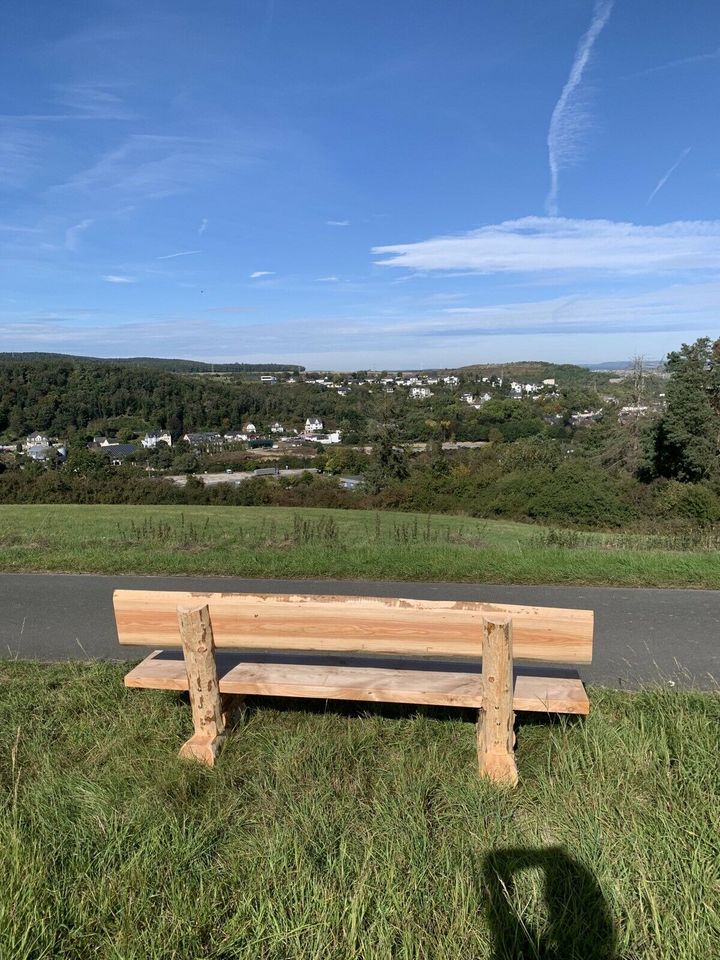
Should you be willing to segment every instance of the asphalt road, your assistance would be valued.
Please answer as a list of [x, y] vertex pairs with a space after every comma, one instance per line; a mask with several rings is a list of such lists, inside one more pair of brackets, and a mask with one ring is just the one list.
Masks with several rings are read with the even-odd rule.
[[197, 578], [42, 574], [0, 574], [0, 656], [52, 661], [91, 658], [139, 660], [141, 650], [118, 646], [111, 599], [114, 588], [217, 591], [332, 593], [339, 595], [370, 595], [433, 599], [478, 600], [588, 609], [595, 610], [595, 640], [593, 664], [580, 668], [580, 675], [587, 681], [618, 687], [632, 687], [649, 682], [673, 683], [678, 686], [717, 690], [720, 683], [720, 591], [544, 586], [513, 586], [436, 583], [254, 580], [212, 577]]

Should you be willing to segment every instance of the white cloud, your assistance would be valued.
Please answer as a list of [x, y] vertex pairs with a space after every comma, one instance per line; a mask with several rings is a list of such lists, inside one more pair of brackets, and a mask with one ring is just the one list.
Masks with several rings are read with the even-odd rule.
[[191, 250], [189, 251], [182, 251], [174, 253], [167, 255], [163, 255], [156, 258], [158, 260], [172, 259], [173, 258], [180, 257], [202, 253], [200, 250]]
[[590, 26], [579, 42], [569, 76], [556, 103], [552, 114], [547, 137], [548, 159], [550, 171], [550, 187], [546, 200], [546, 210], [549, 215], [556, 217], [558, 210], [559, 173], [561, 169], [569, 165], [577, 158], [581, 136], [588, 123], [587, 117], [577, 99], [577, 92], [596, 40], [607, 23], [611, 13], [614, 0], [595, 0]]
[[197, 232], [198, 236], [202, 236], [205, 232], [207, 228], [208, 224], [208, 218], [203, 217], [201, 221], [200, 225]]
[[[0, 307], [0, 338], [8, 350], [58, 349], [61, 345], [66, 352], [96, 354], [101, 349], [109, 356], [180, 356], [216, 360], [231, 357], [304, 363], [309, 366], [342, 369], [432, 367], [496, 360], [533, 359], [591, 362], [606, 359], [625, 359], [638, 351], [657, 357], [684, 340], [717, 333], [717, 304], [720, 300], [720, 281], [703, 283], [667, 285], [654, 291], [625, 295], [565, 296], [505, 303], [497, 301], [466, 309], [455, 307], [421, 313], [411, 302], [364, 314], [295, 314], [284, 320], [266, 320], [248, 323], [237, 317], [189, 316], [172, 312], [125, 315], [103, 311], [84, 317], [72, 307], [58, 305], [56, 310], [39, 313]], [[125, 297], [114, 297], [118, 305]]]
[[65, 248], [71, 251], [76, 251], [78, 244], [80, 235], [94, 223], [94, 219], [86, 218], [66, 230], [65, 235]]
[[249, 275], [249, 279], [256, 279], [261, 277], [274, 275], [275, 271], [255, 271]]
[[338, 282], [340, 278], [336, 276], [332, 275], [333, 276], [328, 276], [316, 278], [315, 282]]
[[383, 256], [379, 264], [421, 271], [445, 271], [462, 270], [479, 273], [535, 273], [553, 271], [608, 271], [632, 274], [651, 274], [666, 271], [694, 271], [720, 268], [720, 221], [679, 221], [652, 226], [603, 220], [528, 217], [488, 226], [460, 235], [439, 237], [419, 242], [375, 247], [372, 252]]
[[106, 282], [116, 284], [129, 284], [137, 282], [136, 278], [128, 276], [122, 275], [105, 275], [101, 278]]
[[326, 223], [327, 225], [337, 227], [344, 227], [350, 225], [350, 220], [327, 220]]
[[671, 166], [667, 171], [660, 179], [646, 201], [646, 205], [650, 203], [656, 195], [664, 186], [672, 175], [688, 155], [691, 151], [692, 148], [689, 146], [683, 150], [679, 157]]
[[472, 308], [454, 307], [444, 309], [445, 317], [431, 319], [423, 332], [422, 321], [415, 326], [415, 333], [442, 336], [481, 334], [487, 335], [508, 334], [522, 335], [527, 334], [623, 333], [712, 328], [715, 323], [716, 307], [720, 293], [720, 282], [692, 284], [677, 284], [649, 292], [592, 296], [572, 295], [541, 300], [490, 305]]

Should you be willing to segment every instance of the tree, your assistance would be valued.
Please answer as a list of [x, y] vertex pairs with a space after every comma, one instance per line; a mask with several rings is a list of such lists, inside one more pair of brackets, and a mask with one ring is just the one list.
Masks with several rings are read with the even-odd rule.
[[670, 378], [666, 393], [667, 408], [657, 427], [654, 439], [654, 467], [659, 475], [689, 482], [707, 479], [717, 473], [720, 448], [720, 339], [713, 342], [708, 338], [701, 338], [691, 345], [683, 344], [680, 350], [669, 353], [667, 362]]
[[397, 444], [395, 434], [391, 429], [383, 429], [374, 445], [370, 461], [363, 474], [367, 490], [371, 493], [378, 493], [392, 482], [406, 479], [408, 475], [407, 459], [405, 449]]

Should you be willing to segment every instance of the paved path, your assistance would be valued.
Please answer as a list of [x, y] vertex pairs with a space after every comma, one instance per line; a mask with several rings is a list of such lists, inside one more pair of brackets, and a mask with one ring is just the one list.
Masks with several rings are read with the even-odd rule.
[[118, 587], [156, 589], [322, 593], [411, 597], [433, 599], [481, 600], [594, 609], [596, 617], [594, 664], [580, 669], [585, 680], [622, 687], [660, 680], [700, 688], [717, 688], [720, 677], [720, 591], [602, 588], [559, 586], [520, 586], [387, 582], [250, 580], [235, 578], [203, 577], [199, 578], [41, 574], [0, 574], [0, 656], [49, 660], [85, 658], [139, 659], [139, 648], [121, 648], [117, 643], [111, 601], [112, 590]]

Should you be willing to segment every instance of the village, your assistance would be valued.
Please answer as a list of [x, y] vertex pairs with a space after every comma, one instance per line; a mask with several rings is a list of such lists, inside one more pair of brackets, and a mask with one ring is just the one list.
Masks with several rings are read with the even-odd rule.
[[[623, 426], [662, 410], [664, 394], [659, 392], [652, 402], [623, 404], [618, 393], [601, 395], [602, 405], [562, 413], [556, 411], [561, 394], [556, 378], [545, 378], [537, 382], [524, 382], [502, 376], [435, 375], [431, 373], [399, 371], [348, 375], [330, 372], [320, 374], [262, 375], [257, 380], [267, 390], [280, 390], [299, 383], [346, 398], [359, 393], [384, 395], [411, 404], [427, 404], [436, 396], [478, 411], [492, 400], [534, 401], [539, 404], [543, 421], [548, 425], [576, 428], [596, 423], [608, 415]], [[303, 420], [262, 422], [256, 417], [233, 429], [188, 431], [173, 435], [170, 430], [161, 428], [133, 435], [94, 435], [86, 447], [114, 466], [136, 461], [150, 467], [170, 466], [169, 462], [148, 457], [148, 452], [175, 449], [205, 454], [242, 450], [259, 455], [307, 452], [343, 443], [343, 433], [337, 424], [338, 415], [330, 426], [320, 416], [310, 413]], [[68, 440], [38, 429], [23, 437], [10, 438], [0, 445], [0, 456], [51, 466], [62, 464], [68, 455]], [[484, 442], [445, 438], [444, 449], [480, 444]], [[424, 449], [425, 443], [414, 437], [409, 444], [415, 449]], [[624, 377], [614, 377], [607, 382], [615, 385], [624, 383]], [[369, 449], [366, 444], [352, 444], [358, 449]]]

